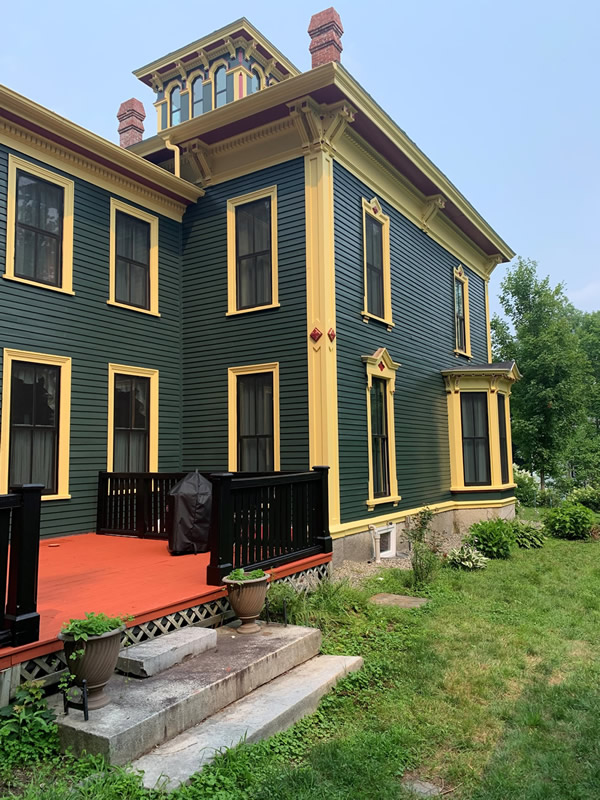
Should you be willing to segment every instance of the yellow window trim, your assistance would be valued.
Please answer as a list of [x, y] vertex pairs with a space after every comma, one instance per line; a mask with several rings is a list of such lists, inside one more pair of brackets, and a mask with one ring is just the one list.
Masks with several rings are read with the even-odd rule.
[[12, 363], [18, 361], [56, 366], [60, 367], [60, 379], [58, 421], [58, 451], [57, 494], [42, 496], [42, 501], [70, 499], [69, 488], [70, 421], [71, 407], [71, 381], [72, 363], [70, 357], [9, 349], [5, 348], [3, 352], [3, 371], [0, 455], [0, 494], [6, 494], [8, 490], [9, 458], [10, 448], [10, 419]]
[[[277, 220], [277, 186], [275, 185], [227, 200], [227, 254], [228, 276], [228, 309], [226, 313], [228, 316], [279, 307], [278, 294], [278, 243]], [[236, 258], [236, 207], [261, 199], [270, 197], [271, 217], [271, 276], [272, 290], [271, 295], [272, 303], [245, 309], [237, 310], [237, 281]]]
[[[364, 291], [362, 316], [365, 321], [372, 319], [385, 323], [389, 329], [394, 326], [392, 314], [391, 277], [390, 244], [390, 218], [383, 213], [382, 206], [375, 196], [370, 202], [362, 198], [363, 220], [363, 245]], [[382, 226], [382, 248], [384, 317], [381, 318], [369, 312], [368, 297], [367, 260], [366, 220], [368, 214]]]
[[[445, 375], [448, 411], [448, 422], [452, 492], [486, 492], [510, 489], [515, 487], [513, 472], [511, 427], [510, 420], [510, 391], [512, 383], [518, 378], [517, 373], [504, 374]], [[465, 392], [482, 392], [487, 394], [489, 451], [490, 461], [490, 484], [483, 486], [465, 486], [462, 441], [461, 393]], [[506, 398], [506, 438], [508, 465], [509, 469], [508, 482], [503, 484], [501, 478], [501, 464], [498, 407], [497, 394], [503, 394]]]
[[[74, 182], [70, 179], [9, 153], [8, 170], [7, 216], [6, 243], [6, 260], [4, 278], [66, 294], [73, 294], [73, 232], [74, 210]], [[62, 254], [61, 276], [62, 282], [60, 287], [51, 286], [32, 280], [16, 276], [14, 271], [15, 263], [15, 236], [17, 207], [17, 169], [29, 174], [60, 186], [64, 190], [63, 211]]]
[[469, 296], [469, 281], [467, 276], [463, 267], [460, 266], [454, 269], [454, 282], [459, 281], [463, 286], [464, 319], [465, 321], [465, 350], [458, 349], [458, 331], [456, 328], [456, 291], [453, 283], [453, 289], [455, 313], [455, 346], [454, 353], [458, 355], [464, 355], [470, 358], [471, 354], [470, 321]]
[[148, 455], [149, 472], [158, 472], [159, 422], [159, 370], [127, 365], [108, 363], [108, 421], [107, 444], [107, 471], [112, 472], [114, 460], [114, 399], [115, 375], [121, 374], [150, 379], [150, 401]]
[[237, 441], [238, 422], [237, 417], [237, 376], [242, 375], [268, 373], [273, 373], [273, 428], [274, 450], [274, 471], [280, 471], [280, 413], [279, 390], [279, 362], [270, 362], [272, 363], [256, 364], [228, 368], [228, 455], [229, 471], [238, 472]]
[[[111, 197], [110, 206], [110, 255], [109, 278], [109, 298], [106, 304], [156, 316], [159, 316], [159, 272], [158, 217]], [[149, 223], [150, 227], [150, 250], [149, 279], [150, 309], [142, 309], [116, 301], [116, 212], [121, 212]]]
[[[367, 379], [366, 395], [367, 411], [367, 425], [368, 459], [369, 470], [368, 475], [368, 497], [365, 502], [370, 512], [375, 506], [385, 503], [397, 503], [402, 499], [398, 492], [396, 460], [394, 408], [395, 379], [397, 370], [401, 365], [393, 361], [386, 348], [379, 348], [372, 356], [362, 356], [362, 360], [365, 364]], [[375, 497], [372, 462], [371, 411], [371, 397], [372, 381], [374, 377], [386, 380], [386, 398], [390, 495], [385, 497]]]

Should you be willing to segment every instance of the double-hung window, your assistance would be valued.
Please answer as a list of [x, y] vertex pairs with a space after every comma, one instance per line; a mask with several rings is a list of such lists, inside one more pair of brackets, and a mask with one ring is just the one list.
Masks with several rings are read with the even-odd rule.
[[7, 236], [5, 277], [11, 279], [57, 291], [72, 293], [73, 249], [73, 222], [74, 182], [69, 179], [11, 154], [9, 160], [7, 204]]
[[384, 322], [391, 329], [392, 325], [390, 241], [389, 233], [390, 221], [389, 217], [385, 215], [377, 198], [373, 198], [370, 202], [363, 199], [362, 203], [363, 217], [364, 284], [364, 302], [362, 314], [364, 320], [368, 322], [371, 318]]
[[201, 76], [199, 76], [192, 82], [192, 117], [196, 117], [202, 114], [204, 109], [203, 106], [204, 91], [203, 80]]
[[454, 270], [454, 297], [455, 319], [455, 353], [471, 357], [470, 332], [469, 298], [468, 283], [468, 279], [462, 267], [460, 267]]
[[241, 313], [263, 308], [272, 308], [278, 305], [277, 266], [277, 206], [276, 187], [270, 187], [228, 201], [228, 314]]
[[379, 378], [373, 378], [371, 392], [371, 442], [373, 486], [373, 496], [377, 498], [389, 496], [389, 456], [387, 394], [386, 381]]
[[509, 422], [506, 409], [507, 401], [506, 395], [500, 392], [497, 394], [498, 410], [499, 439], [501, 474], [501, 480], [503, 484], [509, 483], [508, 437], [507, 435], [508, 429], [507, 421]]
[[68, 499], [70, 416], [71, 360], [67, 357], [5, 349], [3, 355], [2, 416], [2, 438], [0, 442], [0, 494], [6, 493], [11, 486], [32, 483], [41, 484], [45, 487], [42, 493], [44, 499]]
[[229, 466], [232, 471], [251, 472], [269, 472], [279, 470], [279, 363], [266, 364], [229, 368]]
[[489, 485], [491, 480], [490, 471], [490, 457], [488, 415], [488, 394], [484, 392], [462, 392], [461, 399], [462, 440], [463, 449], [464, 486], [480, 486]]
[[111, 204], [110, 257], [109, 304], [118, 306], [158, 316], [158, 218], [146, 212], [112, 198]]
[[227, 82], [226, 67], [223, 65], [217, 68], [214, 74], [214, 108], [218, 108], [224, 106], [227, 102]]
[[127, 365], [109, 364], [108, 401], [108, 429], [107, 470], [117, 472], [156, 472], [158, 468], [158, 436], [159, 374], [157, 370]]
[[171, 126], [179, 124], [181, 121], [181, 90], [179, 86], [175, 86], [170, 93], [170, 124]]

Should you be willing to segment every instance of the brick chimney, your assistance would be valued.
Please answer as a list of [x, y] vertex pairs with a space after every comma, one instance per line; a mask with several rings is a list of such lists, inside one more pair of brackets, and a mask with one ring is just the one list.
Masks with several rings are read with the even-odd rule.
[[308, 32], [311, 38], [309, 49], [312, 56], [312, 68], [334, 61], [339, 62], [342, 50], [341, 37], [344, 33], [339, 13], [331, 6], [330, 8], [312, 16], [309, 26]]
[[117, 116], [119, 123], [118, 132], [120, 136], [120, 147], [127, 148], [134, 144], [141, 142], [143, 138], [144, 128], [143, 121], [146, 116], [142, 102], [134, 98], [121, 103]]

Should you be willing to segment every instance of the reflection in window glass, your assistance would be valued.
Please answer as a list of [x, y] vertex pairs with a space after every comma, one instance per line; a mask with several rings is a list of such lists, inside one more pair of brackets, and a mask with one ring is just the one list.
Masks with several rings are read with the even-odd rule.
[[216, 71], [214, 75], [214, 85], [215, 107], [216, 108], [220, 107], [226, 104], [227, 100], [227, 90], [226, 86], [227, 82], [226, 70], [225, 66], [220, 66]]
[[171, 100], [171, 125], [177, 125], [181, 120], [181, 92], [179, 87], [175, 87], [172, 91], [170, 96]]
[[53, 286], [60, 287], [62, 282], [61, 270], [64, 191], [62, 187], [18, 170], [17, 175], [17, 212], [15, 236], [15, 257], [14, 274], [19, 277]]

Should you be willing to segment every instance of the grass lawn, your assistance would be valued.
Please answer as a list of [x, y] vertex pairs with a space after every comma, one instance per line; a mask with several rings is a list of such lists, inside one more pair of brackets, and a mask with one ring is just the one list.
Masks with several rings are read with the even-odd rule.
[[[543, 550], [517, 551], [509, 561], [492, 561], [486, 570], [471, 574], [442, 569], [427, 592], [432, 602], [415, 612], [370, 605], [367, 597], [378, 591], [406, 593], [407, 574], [390, 568], [358, 590], [345, 585], [326, 585], [306, 601], [290, 601], [293, 619], [322, 626], [325, 653], [362, 654], [366, 668], [342, 682], [323, 702], [316, 714], [266, 742], [238, 747], [218, 758], [186, 787], [170, 796], [175, 800], [327, 800], [408, 798], [400, 782], [407, 773], [437, 783], [451, 800], [596, 800], [600, 795], [600, 543], [549, 540]], [[7, 797], [24, 794], [27, 800], [132, 799], [162, 797], [141, 789], [138, 779], [122, 770], [106, 770], [98, 759], [49, 763], [32, 777], [27, 771]]]
[[[529, 507], [521, 506], [518, 511], [518, 518], [527, 522], [543, 522], [543, 514], [546, 509], [542, 507]], [[594, 516], [596, 525], [600, 525], [600, 513], [596, 512], [592, 512]]]

